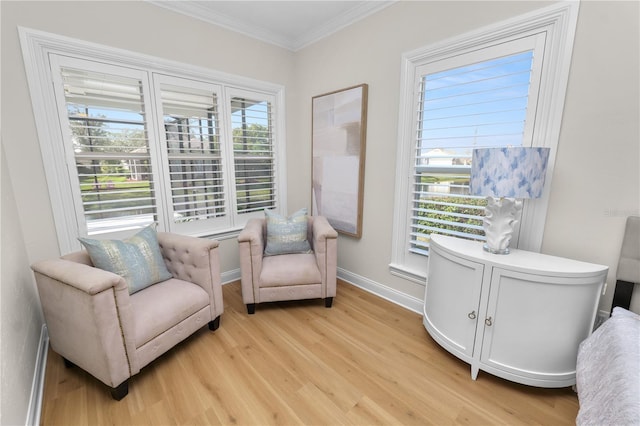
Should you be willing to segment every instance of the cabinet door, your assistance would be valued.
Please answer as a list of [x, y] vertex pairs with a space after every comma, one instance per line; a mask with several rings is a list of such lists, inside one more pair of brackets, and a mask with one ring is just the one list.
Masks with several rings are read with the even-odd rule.
[[429, 266], [425, 296], [425, 326], [435, 340], [448, 350], [466, 360], [473, 355], [473, 351], [479, 306], [480, 293], [484, 268], [483, 264], [469, 261], [439, 250], [432, 245], [429, 260]]
[[561, 278], [552, 276], [528, 274], [493, 268], [486, 317], [481, 320], [485, 323], [480, 357], [481, 363], [496, 370], [488, 371], [506, 378], [513, 374], [519, 377], [516, 381], [530, 385], [553, 387], [569, 386], [574, 383], [578, 345], [590, 334], [595, 317], [603, 277], [577, 278]]

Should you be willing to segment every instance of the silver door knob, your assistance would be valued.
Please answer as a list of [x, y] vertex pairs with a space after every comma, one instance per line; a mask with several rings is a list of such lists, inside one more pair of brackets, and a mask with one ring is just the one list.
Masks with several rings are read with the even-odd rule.
[[492, 317], [489, 317], [485, 319], [485, 323], [487, 326], [491, 326], [492, 324]]
[[472, 319], [476, 319], [476, 315], [475, 311], [473, 311], [468, 314], [468, 318], [474, 320]]

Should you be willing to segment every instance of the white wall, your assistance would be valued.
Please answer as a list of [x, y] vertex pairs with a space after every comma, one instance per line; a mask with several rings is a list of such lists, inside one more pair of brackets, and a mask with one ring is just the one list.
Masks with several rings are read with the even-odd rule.
[[[310, 137], [311, 97], [320, 94], [362, 83], [369, 84], [363, 219], [363, 231], [361, 240], [341, 236], [339, 242], [339, 267], [419, 299], [423, 298], [424, 286], [390, 274], [388, 266], [391, 260], [391, 251], [395, 174], [401, 59], [403, 53], [539, 7], [538, 3], [502, 2], [495, 3], [473, 2], [428, 2], [400, 2], [301, 51], [297, 57], [297, 76], [303, 101], [296, 111], [300, 111], [301, 135], [297, 139], [304, 139], [310, 156]], [[305, 168], [288, 171], [295, 176], [309, 173]]]
[[601, 300], [600, 309], [609, 311], [612, 302], [616, 271], [626, 217], [640, 213], [640, 2], [602, 2], [586, 1], [581, 4], [560, 140], [542, 250], [551, 254], [576, 258], [610, 266], [607, 293]]
[[5, 159], [4, 150], [0, 148], [1, 184], [1, 213], [0, 261], [2, 266], [0, 280], [0, 319], [1, 329], [0, 338], [2, 398], [0, 408], [0, 425], [16, 425], [25, 424], [41, 331], [43, 321], [33, 277], [30, 270], [20, 225], [20, 215], [17, 209]]
[[[613, 284], [625, 216], [639, 213], [640, 199], [638, 105], [639, 46], [637, 2], [602, 2], [586, 1], [581, 3], [569, 85], [542, 252], [611, 266], [609, 282]], [[295, 58], [300, 100], [297, 133], [292, 139], [306, 141], [303, 157], [310, 157], [310, 136], [311, 96], [362, 83], [369, 83], [363, 234], [361, 240], [341, 236], [339, 242], [339, 267], [417, 298], [423, 298], [424, 287], [391, 275], [388, 268], [391, 258], [391, 247], [401, 54], [411, 50], [550, 4], [546, 2], [400, 2], [301, 51]], [[307, 167], [298, 166], [289, 170], [290, 174], [310, 179]], [[609, 309], [612, 297], [612, 284], [601, 302], [601, 309]]]

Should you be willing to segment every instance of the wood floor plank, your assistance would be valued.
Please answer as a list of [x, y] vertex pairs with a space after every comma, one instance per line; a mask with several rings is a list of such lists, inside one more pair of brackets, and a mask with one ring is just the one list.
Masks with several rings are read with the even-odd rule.
[[365, 395], [348, 411], [347, 416], [352, 424], [361, 425], [390, 425], [399, 424], [397, 419], [377, 403], [369, 398], [369, 397]]
[[50, 350], [47, 364], [41, 420], [42, 425], [303, 425], [429, 425], [453, 424], [466, 425], [504, 424], [574, 425], [578, 407], [577, 397], [571, 389], [542, 389], [517, 384], [480, 372], [477, 380], [470, 379], [470, 366], [448, 353], [432, 340], [422, 325], [421, 316], [339, 280], [337, 295], [330, 310], [319, 300], [258, 304], [255, 315], [248, 315], [242, 301], [239, 281], [223, 287], [225, 306], [220, 328], [213, 333], [205, 327], [152, 363], [131, 379], [129, 396], [119, 402], [111, 399], [107, 387], [79, 368], [65, 368], [61, 357]]

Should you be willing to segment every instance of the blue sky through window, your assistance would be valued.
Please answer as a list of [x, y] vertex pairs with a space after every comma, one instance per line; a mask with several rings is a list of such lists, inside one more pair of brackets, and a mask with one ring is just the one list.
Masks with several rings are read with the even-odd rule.
[[522, 53], [427, 75], [423, 77], [423, 111], [419, 125], [419, 145], [425, 150], [438, 148], [460, 153], [470, 153], [473, 148], [496, 146], [521, 146], [527, 109], [533, 51]]

